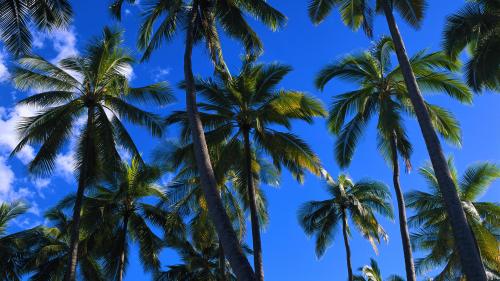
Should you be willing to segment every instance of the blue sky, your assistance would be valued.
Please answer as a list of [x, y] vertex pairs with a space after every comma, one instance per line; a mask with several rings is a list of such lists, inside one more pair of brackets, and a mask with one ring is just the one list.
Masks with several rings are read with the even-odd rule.
[[[286, 77], [281, 86], [308, 92], [329, 104], [333, 96], [354, 89], [354, 85], [335, 81], [327, 86], [325, 92], [318, 92], [313, 86], [314, 76], [321, 67], [345, 54], [365, 50], [371, 43], [362, 32], [354, 33], [343, 26], [337, 13], [333, 13], [325, 22], [318, 26], [313, 26], [307, 16], [307, 1], [286, 1], [270, 0], [269, 2], [289, 17], [286, 27], [274, 33], [249, 19], [264, 42], [265, 50], [260, 62], [279, 62], [293, 66], [294, 71]], [[322, 181], [310, 175], [302, 186], [297, 183], [285, 171], [280, 189], [264, 186], [269, 201], [270, 223], [262, 236], [263, 241], [265, 272], [267, 280], [346, 280], [345, 253], [339, 232], [332, 246], [320, 261], [314, 255], [314, 240], [307, 238], [297, 224], [296, 211], [303, 202], [327, 198]], [[10, 59], [3, 51], [0, 56], [0, 90], [3, 97], [0, 102], [0, 201], [26, 200], [31, 206], [29, 214], [18, 219], [12, 227], [13, 231], [43, 223], [43, 212], [68, 193], [77, 190], [71, 172], [71, 146], [61, 153], [53, 178], [33, 179], [27, 172], [25, 165], [33, 155], [35, 148], [28, 148], [17, 157], [9, 159], [8, 155], [16, 143], [15, 124], [21, 116], [28, 116], [34, 109], [15, 107], [15, 101], [29, 94], [16, 91], [10, 84], [8, 69]], [[500, 155], [500, 112], [495, 105], [500, 97], [493, 93], [486, 92], [476, 97], [472, 106], [461, 105], [445, 97], [427, 93], [426, 98], [449, 109], [460, 120], [463, 134], [463, 148], [453, 147], [443, 143], [446, 154], [453, 155], [460, 173], [467, 165], [480, 161], [498, 162]], [[70, 30], [46, 34], [35, 34], [35, 52], [54, 61], [79, 52], [89, 39], [100, 34], [104, 25], [118, 25], [108, 16], [106, 1], [98, 0], [72, 1], [75, 12], [75, 19]], [[173, 85], [182, 80], [183, 37], [178, 36], [174, 42], [156, 51], [148, 62], [134, 65], [131, 77], [133, 84], [137, 86], [166, 79]], [[389, 242], [380, 244], [378, 256], [373, 251], [369, 243], [354, 232], [351, 242], [354, 268], [367, 264], [372, 256], [377, 259], [385, 277], [395, 273], [404, 275], [404, 265], [397, 223], [381, 219], [381, 223], [390, 236]], [[439, 50], [445, 16], [457, 10], [464, 2], [453, 0], [430, 1], [426, 17], [420, 30], [413, 30], [400, 21], [400, 28], [410, 55], [421, 49]], [[374, 126], [370, 126], [359, 145], [350, 169], [345, 170], [355, 179], [370, 178], [391, 184], [391, 171], [376, 150]], [[333, 159], [334, 137], [328, 134], [323, 120], [316, 120], [313, 126], [300, 123], [294, 124], [293, 131], [303, 137], [320, 157], [327, 170], [334, 176], [341, 172]], [[128, 6], [121, 24], [125, 30], [125, 44], [139, 57], [135, 47], [141, 12], [137, 6]], [[427, 161], [428, 156], [415, 120], [407, 120], [409, 135], [414, 145], [413, 166], [418, 167]], [[224, 54], [231, 70], [237, 72], [244, 49], [236, 42], [223, 38]], [[193, 54], [194, 72], [204, 77], [212, 75], [212, 69], [203, 48], [198, 47]], [[146, 159], [150, 158], [150, 150], [160, 141], [150, 137], [141, 129], [131, 128], [139, 147]], [[403, 190], [425, 189], [425, 185], [416, 172], [401, 175]], [[135, 258], [136, 252], [133, 248], [126, 280], [135, 280], [146, 275]], [[495, 182], [481, 200], [500, 201], [499, 182]], [[170, 110], [183, 107], [183, 92], [176, 89], [177, 103], [157, 111], [166, 115]], [[388, 33], [383, 17], [376, 17], [375, 38]], [[177, 256], [167, 249], [162, 255], [162, 264], [167, 265], [177, 262]], [[170, 138], [177, 136], [175, 130], [170, 130], [165, 137]]]

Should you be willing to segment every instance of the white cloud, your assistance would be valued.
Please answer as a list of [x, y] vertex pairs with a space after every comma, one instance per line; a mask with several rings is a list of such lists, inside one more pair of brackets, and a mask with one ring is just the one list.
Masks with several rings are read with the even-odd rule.
[[127, 80], [131, 81], [135, 76], [133, 68], [130, 64], [128, 64], [122, 69], [121, 73], [127, 78]]
[[1, 195], [6, 195], [10, 193], [12, 191], [13, 185], [15, 178], [14, 172], [12, 171], [11, 167], [6, 164], [6, 158], [4, 157], [0, 157], [0, 198], [4, 196]]
[[47, 35], [48, 39], [52, 40], [53, 48], [57, 53], [56, 57], [52, 61], [56, 63], [63, 59], [67, 57], [78, 55], [78, 51], [76, 47], [76, 35], [73, 28], [70, 28], [66, 30], [56, 30]]
[[8, 81], [10, 77], [10, 74], [6, 65], [5, 64], [5, 60], [6, 54], [2, 51], [0, 51], [0, 83]]
[[[24, 106], [15, 106], [15, 107], [8, 109], [0, 106], [0, 136], [2, 136], [0, 139], [0, 152], [3, 154], [10, 154], [12, 150], [16, 147], [19, 142], [19, 136], [17, 132], [17, 126], [24, 116], [25, 117], [33, 116], [35, 112], [35, 108]], [[34, 150], [32, 146], [26, 145], [21, 151], [16, 154], [16, 156], [22, 163], [26, 164], [34, 158]]]
[[162, 80], [167, 76], [170, 74], [171, 70], [170, 68], [158, 68], [152, 71], [153, 76], [153, 80], [156, 82], [158, 82]]
[[75, 164], [74, 157], [74, 153], [75, 152], [71, 151], [65, 154], [58, 154], [55, 161], [56, 165], [56, 174], [63, 177], [65, 180], [70, 181], [73, 179], [73, 175]]

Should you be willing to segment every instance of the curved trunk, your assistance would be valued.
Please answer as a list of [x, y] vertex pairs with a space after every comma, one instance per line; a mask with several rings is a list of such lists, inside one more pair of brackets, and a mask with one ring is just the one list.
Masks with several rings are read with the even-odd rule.
[[264, 279], [262, 249], [260, 231], [260, 224], [257, 211], [256, 199], [256, 195], [254, 183], [251, 166], [251, 150], [249, 136], [249, 130], [244, 127], [243, 132], [244, 142], [245, 166], [247, 181], [247, 189], [249, 201], [251, 220], [252, 234], [253, 250], [255, 274], [258, 281], [263, 281]]
[[346, 210], [344, 208], [342, 211], [342, 227], [344, 243], [346, 251], [346, 260], [348, 272], [348, 281], [353, 281], [353, 272], [351, 262], [351, 252], [349, 243], [348, 239], [348, 235], [347, 231], [348, 225], [346, 214]]
[[408, 230], [406, 213], [404, 197], [400, 185], [400, 180], [399, 182], [400, 172], [398, 159], [397, 144], [397, 140], [394, 132], [392, 136], [390, 142], [392, 155], [393, 173], [393, 181], [394, 187], [396, 194], [398, 206], [399, 225], [403, 248], [405, 261], [406, 275], [408, 281], [416, 281], [416, 277], [414, 263], [412, 255], [412, 251], [410, 241], [409, 231]]
[[68, 264], [64, 280], [67, 281], [76, 281], [76, 271], [78, 260], [79, 233], [81, 212], [85, 188], [88, 182], [88, 174], [89, 156], [93, 154], [92, 143], [93, 134], [92, 130], [92, 126], [94, 122], [94, 111], [93, 107], [88, 107], [87, 125], [86, 132], [87, 134], [85, 146], [85, 156], [84, 154], [78, 182], [78, 187], [76, 195], [72, 218], [71, 234], [69, 251], [70, 251]]
[[396, 53], [414, 110], [424, 138], [425, 142], [437, 180], [439, 185], [440, 191], [443, 196], [447, 212], [452, 228], [453, 235], [460, 254], [460, 258], [462, 269], [466, 276], [468, 281], [486, 281], [486, 274], [479, 254], [475, 246], [474, 239], [468, 225], [466, 217], [457, 193], [456, 187], [453, 181], [438, 137], [434, 129], [424, 101], [422, 97], [414, 74], [411, 68], [404, 44], [395, 21], [392, 9], [386, 1], [381, 1], [394, 44]]
[[125, 251], [128, 226], [129, 215], [125, 214], [123, 222], [121, 248], [122, 246], [122, 251], [120, 254], [120, 258], [118, 268], [118, 281], [122, 281], [123, 279], [124, 272], [125, 266]]
[[[207, 202], [210, 217], [216, 229], [219, 238], [222, 243], [224, 250], [234, 272], [240, 281], [254, 281], [255, 279], [253, 271], [241, 248], [239, 241], [224, 207], [216, 186], [215, 176], [211, 165], [202, 124], [199, 115], [196, 103], [196, 97], [194, 80], [191, 57], [194, 42], [193, 33], [193, 27], [196, 20], [196, 13], [192, 11], [186, 32], [186, 42], [184, 58], [184, 71], [186, 87], [186, 109], [192, 133], [193, 146], [197, 167], [200, 175], [200, 179], [205, 198]], [[197, 1], [194, 1], [193, 6], [197, 7]]]

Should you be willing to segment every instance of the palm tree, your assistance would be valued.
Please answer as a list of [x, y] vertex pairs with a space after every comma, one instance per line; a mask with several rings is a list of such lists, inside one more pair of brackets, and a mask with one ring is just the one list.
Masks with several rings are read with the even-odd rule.
[[77, 172], [78, 186], [73, 215], [71, 246], [71, 258], [68, 262], [67, 281], [74, 281], [77, 260], [80, 214], [85, 188], [96, 183], [101, 173], [108, 170], [101, 167], [116, 167], [121, 160], [117, 150], [118, 144], [133, 155], [140, 157], [139, 152], [121, 119], [125, 119], [135, 124], [147, 127], [152, 135], [159, 136], [162, 132], [161, 120], [157, 115], [144, 111], [133, 105], [128, 101], [152, 101], [161, 105], [168, 103], [173, 99], [165, 82], [137, 88], [130, 87], [125, 72], [135, 60], [121, 47], [122, 39], [121, 32], [105, 28], [101, 39], [97, 39], [87, 47], [85, 55], [62, 59], [59, 67], [38, 56], [28, 56], [19, 60], [19, 65], [14, 72], [14, 82], [19, 89], [38, 89], [44, 92], [22, 99], [18, 104], [35, 106], [43, 110], [36, 115], [25, 119], [18, 125], [21, 139], [13, 154], [18, 152], [27, 144], [41, 144], [39, 151], [29, 165], [29, 171], [37, 175], [49, 175], [54, 168], [57, 153], [71, 136], [75, 136], [78, 118], [84, 116], [86, 121], [78, 137], [75, 156], [75, 171]]
[[72, 16], [72, 9], [68, 0], [8, 0], [4, 1], [0, 1], [0, 38], [3, 42], [7, 50], [12, 53], [17, 57], [29, 53], [31, 49], [32, 35], [30, 31], [30, 27], [34, 27], [39, 30], [44, 31], [50, 31], [57, 28], [66, 27], [70, 23]]
[[[458, 247], [453, 236], [449, 235], [451, 226], [449, 217], [444, 211], [445, 207], [443, 197], [439, 192], [437, 179], [431, 165], [420, 168], [419, 172], [425, 179], [429, 188], [429, 192], [419, 191], [413, 191], [406, 195], [408, 201], [407, 206], [415, 210], [416, 214], [409, 219], [409, 223], [417, 228], [416, 232], [412, 234], [412, 243], [417, 248], [427, 251], [427, 254], [416, 262], [417, 271], [423, 273], [442, 265], [442, 269], [434, 279], [438, 281], [445, 280], [461, 280], [464, 272], [460, 262]], [[465, 210], [470, 229], [474, 234], [476, 246], [481, 254], [482, 259], [488, 271], [488, 275], [492, 275], [496, 272], [500, 272], [499, 248], [500, 232], [500, 224], [498, 219], [500, 215], [500, 205], [496, 202], [482, 202], [478, 200], [481, 195], [488, 190], [492, 182], [500, 177], [500, 168], [494, 164], [483, 162], [470, 166], [465, 170], [463, 175], [459, 178], [451, 157], [448, 163], [462, 204]], [[499, 280], [492, 277], [490, 280]]]
[[[372, 258], [370, 260], [370, 265], [366, 265], [358, 269], [363, 274], [354, 276], [354, 280], [357, 281], [382, 281], [384, 280], [381, 274], [381, 272], [377, 262]], [[385, 280], [390, 281], [403, 281], [405, 280], [401, 277], [397, 275], [391, 275]]]
[[354, 279], [351, 262], [351, 252], [349, 242], [349, 237], [351, 233], [348, 223], [348, 215], [351, 221], [364, 237], [370, 241], [376, 252], [376, 246], [375, 242], [379, 243], [381, 238], [387, 239], [387, 235], [376, 219], [375, 212], [389, 218], [393, 218], [393, 213], [390, 201], [390, 194], [386, 185], [380, 182], [374, 181], [361, 181], [354, 183], [346, 174], [341, 174], [338, 178], [337, 182], [328, 181], [327, 188], [330, 198], [322, 201], [311, 201], [306, 203], [299, 209], [298, 214], [299, 222], [307, 235], [315, 235], [316, 239], [316, 254], [319, 258], [325, 253], [326, 249], [331, 243], [334, 238], [337, 227], [341, 223], [346, 253], [346, 260], [348, 272], [348, 280], [353, 281]]
[[500, 6], [497, 0], [479, 0], [471, 1], [469, 0], [464, 7], [454, 14], [448, 17], [443, 35], [444, 39], [443, 45], [444, 49], [452, 59], [456, 59], [459, 54], [466, 48], [470, 50], [472, 56], [466, 65], [465, 69], [466, 79], [469, 86], [478, 91], [484, 88], [489, 88], [495, 90], [500, 90], [500, 47]]
[[[406, 221], [406, 213], [404, 199], [399, 180], [399, 156], [406, 162], [407, 171], [411, 168], [410, 159], [412, 148], [403, 123], [403, 114], [407, 113], [412, 116], [415, 114], [399, 67], [391, 68], [391, 62], [390, 58], [393, 48], [392, 40], [388, 37], [383, 37], [375, 43], [372, 49], [361, 54], [349, 55], [325, 67], [318, 75], [316, 79], [316, 86], [322, 90], [329, 81], [335, 78], [339, 78], [358, 83], [359, 89], [336, 96], [331, 107], [328, 122], [328, 127], [330, 131], [338, 136], [335, 146], [336, 158], [341, 167], [349, 166], [359, 140], [369, 121], [374, 115], [378, 115], [377, 125], [379, 149], [381, 153], [388, 161], [393, 169], [393, 183], [397, 198], [400, 232], [402, 240], [407, 276], [415, 276], [415, 272], [408, 228]], [[422, 89], [442, 91], [463, 102], [470, 103], [472, 99], [472, 95], [466, 86], [451, 74], [447, 69], [456, 69], [460, 66], [451, 62], [443, 53], [437, 52], [427, 54], [422, 50], [410, 59], [412, 68], [417, 75], [417, 81]], [[459, 145], [461, 140], [460, 131], [458, 123], [449, 112], [440, 107], [426, 102], [426, 106], [434, 125], [444, 138]]]
[[[104, 240], [102, 245], [104, 260], [104, 270], [107, 276], [113, 280], [122, 281], [124, 276], [128, 259], [130, 244], [135, 242], [139, 247], [139, 258], [144, 268], [149, 271], [158, 271], [160, 267], [159, 254], [164, 245], [162, 238], [157, 236], [154, 231], [150, 228], [149, 224], [156, 225], [168, 235], [182, 230], [176, 216], [146, 201], [154, 199], [161, 201], [167, 200], [166, 194], [157, 184], [162, 175], [159, 169], [143, 165], [140, 159], [136, 157], [131, 160], [131, 165], [124, 163], [107, 183], [102, 186], [98, 186], [96, 192], [85, 199], [85, 212], [88, 216], [95, 217], [104, 212], [105, 224], [99, 229], [107, 234], [108, 239]], [[67, 200], [66, 205], [71, 202]]]
[[7, 281], [20, 281], [22, 276], [25, 272], [25, 265], [27, 261], [31, 256], [35, 249], [35, 245], [40, 234], [40, 230], [38, 227], [22, 231], [9, 234], [6, 234], [6, 232], [9, 222], [21, 215], [25, 213], [28, 209], [26, 205], [20, 202], [9, 203], [0, 203], [0, 264], [2, 265], [2, 269], [0, 272], [0, 279]]
[[234, 281], [238, 280], [227, 263], [223, 263], [224, 272], [221, 272], [221, 267], [219, 257], [220, 245], [216, 236], [214, 229], [209, 227], [202, 232], [206, 235], [193, 235], [197, 232], [191, 231], [191, 240], [186, 237], [182, 238], [169, 239], [168, 242], [169, 247], [173, 248], [180, 256], [182, 263], [168, 266], [168, 270], [157, 273], [154, 277], [154, 281], [182, 281], [186, 280], [195, 281]]
[[[301, 182], [306, 169], [318, 175], [321, 175], [320, 161], [305, 142], [292, 133], [278, 131], [277, 127], [282, 126], [290, 130], [292, 120], [301, 120], [311, 123], [314, 117], [327, 115], [321, 103], [304, 93], [292, 90], [277, 89], [278, 84], [291, 71], [290, 67], [278, 64], [267, 65], [254, 63], [253, 58], [247, 59], [243, 65], [241, 72], [230, 80], [219, 77], [212, 79], [196, 81], [196, 88], [205, 101], [198, 103], [198, 107], [202, 109], [201, 120], [207, 127], [207, 138], [223, 139], [228, 140], [222, 155], [240, 155], [239, 151], [244, 151], [241, 157], [231, 157], [225, 161], [233, 160], [243, 173], [247, 199], [243, 202], [249, 202], [252, 231], [254, 258], [254, 266], [258, 280], [263, 280], [263, 270], [260, 226], [256, 196], [256, 182], [252, 164], [255, 158], [253, 144], [272, 159], [277, 170], [281, 170], [281, 166], [286, 166]], [[181, 123], [184, 134], [190, 134], [188, 117], [186, 111], [178, 111], [172, 113], [167, 119], [167, 124]]]
[[[39, 240], [36, 245], [36, 250], [26, 264], [25, 267], [26, 272], [31, 273], [29, 281], [58, 281], [63, 280], [67, 274], [67, 262], [72, 253], [71, 244], [72, 229], [74, 222], [61, 210], [56, 207], [51, 209], [46, 212], [45, 217], [52, 226], [41, 230]], [[105, 281], [103, 270], [99, 261], [98, 248], [99, 241], [103, 240], [102, 233], [95, 223], [102, 221], [102, 216], [96, 216], [88, 217], [82, 216], [81, 232], [78, 250], [78, 262], [80, 269], [80, 275], [78, 280], [91, 281]]]
[[[461, 262], [469, 281], [486, 281], [486, 274], [479, 253], [476, 248], [473, 235], [468, 227], [464, 210], [461, 204], [448, 167], [439, 138], [433, 126], [432, 117], [420, 92], [415, 73], [412, 69], [410, 60], [406, 52], [405, 46], [394, 16], [394, 10], [398, 11], [401, 18], [412, 26], [418, 28], [424, 16], [424, 11], [427, 4], [425, 0], [379, 0], [375, 1], [361, 0], [310, 0], [309, 9], [309, 15], [314, 23], [319, 24], [331, 11], [335, 7], [339, 8], [345, 24], [355, 30], [362, 26], [367, 34], [371, 36], [373, 15], [377, 13], [384, 14], [394, 43], [395, 50], [411, 103], [413, 107], [433, 166], [436, 172], [441, 193], [445, 195], [446, 211], [450, 217], [453, 235], [458, 242]], [[407, 274], [407, 281], [415, 281], [415, 277]], [[371, 5], [375, 2], [376, 6]]]
[[[200, 173], [200, 177], [210, 212], [210, 216], [214, 223], [220, 239], [236, 274], [241, 281], [249, 281], [255, 279], [253, 271], [242, 251], [236, 233], [232, 228], [230, 219], [224, 212], [224, 208], [218, 193], [213, 168], [211, 164], [202, 124], [196, 103], [195, 82], [192, 67], [192, 51], [195, 44], [204, 40], [211, 60], [215, 66], [215, 70], [230, 80], [230, 74], [224, 61], [218, 31], [219, 26], [225, 31], [228, 36], [243, 42], [248, 53], [259, 53], [262, 49], [262, 44], [256, 34], [244, 17], [244, 13], [249, 14], [273, 30], [275, 30], [284, 25], [286, 17], [263, 0], [224, 1], [220, 0], [184, 0], [182, 1], [157, 1], [145, 6], [144, 21], [140, 29], [139, 47], [144, 50], [143, 60], [149, 58], [153, 51], [161, 46], [162, 41], [170, 41], [174, 36], [179, 26], [185, 27], [185, 40], [184, 69], [186, 97], [186, 109], [189, 119], [197, 164]], [[119, 14], [121, 5], [125, 0], [115, 0], [115, 10]]]

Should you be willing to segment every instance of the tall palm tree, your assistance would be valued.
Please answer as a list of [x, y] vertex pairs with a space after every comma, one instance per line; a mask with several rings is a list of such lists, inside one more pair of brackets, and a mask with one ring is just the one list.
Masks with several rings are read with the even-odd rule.
[[331, 197], [327, 200], [306, 202], [298, 211], [298, 216], [299, 222], [307, 235], [315, 235], [316, 239], [316, 254], [319, 258], [325, 253], [326, 249], [331, 243], [334, 238], [337, 227], [341, 224], [346, 254], [346, 260], [348, 272], [348, 280], [353, 281], [354, 279], [351, 262], [351, 252], [349, 242], [349, 237], [351, 233], [348, 223], [348, 216], [355, 227], [365, 238], [369, 240], [376, 251], [376, 243], [380, 242], [380, 238], [387, 239], [387, 234], [379, 224], [374, 213], [390, 218], [394, 217], [390, 201], [390, 193], [387, 186], [381, 182], [373, 181], [361, 181], [354, 183], [346, 174], [341, 174], [338, 178], [337, 182], [328, 181], [327, 190]]
[[[427, 0], [379, 0], [375, 1], [363, 0], [310, 0], [309, 9], [310, 19], [318, 25], [334, 8], [339, 7], [344, 23], [355, 30], [362, 27], [368, 35], [372, 34], [373, 17], [376, 12], [385, 16], [394, 44], [395, 50], [411, 103], [412, 103], [430, 158], [438, 179], [441, 193], [447, 195], [444, 196], [446, 209], [451, 221], [453, 235], [458, 242], [461, 262], [469, 281], [486, 281], [486, 274], [479, 253], [476, 248], [473, 235], [468, 227], [465, 214], [454, 185], [440, 141], [433, 126], [432, 117], [427, 108], [418, 85], [415, 73], [411, 67], [411, 63], [406, 51], [404, 43], [394, 16], [394, 11], [398, 12], [401, 18], [413, 27], [418, 28], [423, 20]], [[407, 280], [415, 281], [415, 277], [407, 275]]]
[[[160, 267], [159, 253], [164, 246], [162, 239], [150, 228], [149, 224], [156, 225], [168, 235], [175, 232], [183, 232], [181, 225], [176, 216], [147, 202], [154, 199], [164, 202], [167, 198], [165, 193], [157, 184], [162, 175], [159, 169], [143, 165], [140, 159], [136, 157], [131, 160], [131, 166], [125, 163], [114, 173], [113, 178], [103, 185], [96, 186], [96, 191], [86, 198], [85, 211], [87, 216], [98, 216], [103, 213], [105, 218], [104, 225], [99, 229], [107, 235], [101, 247], [104, 258], [104, 270], [108, 278], [119, 281], [123, 280], [128, 262], [128, 255], [130, 251], [130, 244], [135, 242], [139, 247], [139, 259], [145, 269], [149, 271], [158, 271]], [[67, 200], [66, 205], [71, 202]]]
[[[377, 262], [372, 257], [370, 260], [370, 265], [366, 265], [358, 269], [363, 274], [354, 276], [354, 280], [357, 281], [382, 281], [384, 280], [382, 276], [380, 269]], [[385, 279], [385, 280], [390, 281], [403, 281], [405, 280], [401, 277], [397, 275], [392, 275]]]
[[[388, 37], [383, 37], [375, 43], [372, 49], [361, 54], [349, 55], [325, 67], [318, 75], [316, 79], [316, 85], [321, 91], [330, 80], [337, 78], [353, 81], [359, 84], [359, 88], [335, 97], [331, 107], [328, 122], [328, 127], [330, 131], [338, 136], [335, 146], [336, 158], [341, 167], [349, 166], [358, 142], [370, 119], [376, 114], [379, 149], [382, 154], [388, 161], [393, 169], [393, 183], [397, 198], [400, 232], [402, 240], [406, 271], [407, 275], [415, 277], [415, 272], [406, 215], [404, 199], [399, 180], [399, 157], [401, 156], [406, 163], [407, 170], [411, 168], [410, 159], [412, 148], [403, 123], [403, 114], [407, 113], [412, 116], [415, 114], [405, 86], [400, 67], [392, 68], [390, 56], [394, 50], [392, 40]], [[472, 99], [472, 95], [466, 86], [452, 75], [447, 69], [458, 69], [458, 65], [450, 61], [443, 53], [437, 52], [427, 54], [423, 50], [410, 59], [412, 69], [418, 74], [416, 80], [423, 89], [435, 91], [442, 91], [463, 102], [470, 103]], [[426, 102], [426, 106], [435, 128], [447, 139], [454, 143], [460, 144], [461, 138], [458, 123], [449, 112], [440, 107]]]
[[67, 27], [71, 20], [72, 16], [72, 9], [68, 0], [4, 0], [0, 2], [0, 38], [3, 42], [7, 50], [16, 56], [26, 55], [31, 51], [32, 35], [29, 28], [33, 26], [37, 29], [43, 31], [50, 31], [57, 28]]
[[[200, 173], [200, 177], [210, 212], [210, 216], [214, 223], [220, 239], [236, 274], [241, 281], [254, 280], [255, 276], [249, 263], [241, 249], [235, 232], [231, 227], [231, 222], [227, 215], [218, 193], [213, 168], [211, 164], [202, 124], [196, 103], [195, 82], [192, 67], [192, 51], [195, 45], [204, 40], [211, 60], [214, 64], [216, 70], [230, 80], [230, 74], [224, 61], [218, 31], [219, 26], [225, 31], [228, 36], [243, 42], [248, 52], [259, 53], [262, 49], [262, 45], [256, 33], [250, 26], [244, 16], [245, 12], [274, 30], [285, 24], [286, 17], [263, 0], [248, 0], [236, 1], [214, 0], [182, 0], [180, 1], [154, 1], [145, 4], [144, 21], [140, 29], [139, 47], [144, 50], [143, 59], [147, 59], [153, 51], [161, 46], [162, 41], [170, 41], [177, 31], [178, 26], [185, 27], [184, 73], [186, 86], [186, 109], [189, 119], [197, 164]], [[115, 11], [121, 13], [119, 9], [124, 0], [116, 0]]]
[[7, 281], [18, 281], [22, 280], [22, 275], [26, 272], [25, 265], [31, 256], [36, 250], [36, 243], [41, 233], [41, 229], [38, 227], [9, 234], [6, 234], [7, 227], [10, 222], [27, 211], [28, 207], [24, 204], [20, 202], [9, 203], [0, 203], [0, 263], [3, 267], [0, 271], [0, 279]]
[[[125, 71], [130, 68], [134, 60], [122, 46], [122, 32], [105, 28], [102, 37], [95, 40], [88, 46], [84, 55], [66, 58], [57, 66], [38, 56], [28, 56], [19, 60], [19, 66], [14, 71], [13, 78], [18, 89], [36, 89], [44, 91], [19, 101], [23, 105], [32, 105], [42, 109], [37, 115], [24, 119], [19, 125], [21, 140], [12, 154], [19, 152], [26, 144], [41, 144], [39, 151], [29, 165], [29, 171], [37, 175], [49, 175], [54, 168], [57, 153], [71, 136], [78, 137], [75, 156], [75, 169], [78, 180], [78, 188], [74, 207], [71, 242], [71, 258], [68, 262], [67, 281], [74, 281], [77, 260], [80, 214], [85, 188], [94, 184], [102, 172], [108, 170], [101, 167], [116, 167], [121, 160], [117, 150], [118, 144], [133, 155], [140, 157], [139, 152], [121, 120], [125, 119], [135, 124], [147, 127], [152, 135], [159, 136], [163, 130], [160, 118], [133, 105], [128, 101], [151, 101], [161, 105], [171, 102], [172, 97], [165, 83], [159, 83], [137, 88], [130, 87]], [[86, 119], [80, 134], [76, 134], [77, 121], [82, 116]]]
[[454, 59], [467, 47], [471, 52], [471, 57], [465, 67], [466, 79], [469, 86], [478, 91], [484, 88], [500, 90], [500, 2], [493, 0], [469, 0], [464, 7], [447, 18], [445, 29], [443, 35], [444, 39], [443, 46], [445, 51]]
[[[45, 217], [51, 227], [43, 228], [36, 246], [37, 248], [25, 266], [27, 272], [31, 274], [29, 281], [59, 281], [64, 279], [67, 273], [67, 261], [70, 257], [72, 253], [71, 246], [71, 241], [73, 222], [63, 211], [57, 208], [52, 208], [45, 213]], [[82, 217], [82, 234], [79, 238], [78, 261], [80, 272], [78, 280], [91, 281], [102, 281], [106, 280], [104, 274], [103, 269], [99, 261], [98, 248], [97, 249], [98, 241], [102, 240], [102, 232], [93, 224], [98, 221], [102, 221], [102, 217], [97, 216], [89, 217]]]
[[[429, 192], [419, 191], [413, 191], [406, 195], [408, 201], [407, 206], [415, 210], [416, 214], [409, 219], [409, 223], [417, 228], [416, 232], [412, 234], [412, 242], [416, 248], [424, 250], [428, 253], [416, 262], [417, 271], [423, 273], [442, 265], [442, 269], [433, 280], [439, 281], [444, 280], [457, 280], [463, 277], [464, 272], [460, 262], [458, 246], [455, 238], [449, 235], [451, 226], [449, 217], [444, 211], [445, 207], [443, 197], [439, 192], [437, 179], [431, 165], [420, 168], [419, 172], [425, 179], [429, 188]], [[500, 244], [500, 206], [498, 202], [483, 202], [478, 200], [482, 194], [487, 191], [493, 181], [500, 178], [500, 168], [494, 164], [483, 162], [469, 166], [459, 178], [451, 157], [448, 163], [462, 204], [466, 213], [470, 229], [474, 233], [476, 244], [485, 265], [488, 270], [489, 280], [498, 280], [499, 276], [494, 277], [494, 272], [500, 272], [499, 248]]]
[[[320, 161], [305, 142], [292, 133], [278, 131], [276, 127], [281, 126], [290, 130], [292, 120], [301, 120], [311, 123], [314, 117], [327, 115], [320, 102], [304, 93], [292, 90], [277, 89], [278, 84], [291, 71], [290, 67], [278, 64], [267, 65], [254, 63], [253, 58], [244, 62], [241, 72], [230, 80], [219, 77], [212, 79], [196, 81], [196, 88], [205, 100], [197, 104], [201, 111], [201, 120], [207, 127], [206, 137], [229, 140], [222, 155], [240, 155], [239, 151], [244, 151], [241, 157], [233, 157], [224, 160], [233, 160], [243, 173], [247, 200], [249, 204], [252, 229], [254, 260], [254, 267], [258, 280], [264, 280], [260, 226], [256, 196], [256, 182], [252, 164], [255, 158], [252, 147], [254, 145], [271, 158], [278, 171], [283, 165], [290, 170], [300, 181], [306, 169], [318, 175], [321, 175]], [[187, 113], [183, 111], [178, 111], [171, 114], [167, 119], [167, 124], [182, 123], [182, 132], [189, 132], [190, 128]]]

